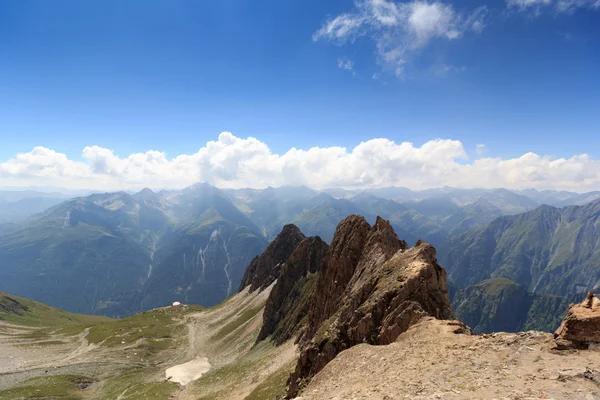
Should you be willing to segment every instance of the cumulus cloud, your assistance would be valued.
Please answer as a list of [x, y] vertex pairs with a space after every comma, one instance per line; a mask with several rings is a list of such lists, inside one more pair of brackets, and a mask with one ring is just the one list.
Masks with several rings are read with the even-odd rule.
[[487, 6], [478, 7], [468, 15], [456, 12], [452, 5], [437, 1], [416, 0], [411, 2], [398, 2], [390, 0], [356, 0], [355, 5], [355, 11], [351, 13], [345, 13], [327, 21], [321, 27], [313, 36], [313, 40], [327, 40], [337, 44], [341, 44], [354, 40], [359, 36], [365, 35], [375, 42], [378, 55], [378, 61], [385, 67], [400, 76], [411, 57], [425, 47], [434, 40], [456, 40], [469, 31], [479, 33], [484, 29], [487, 12]]
[[83, 162], [71, 160], [65, 155], [43, 147], [36, 147], [32, 150], [0, 163], [0, 186], [22, 186], [37, 185], [100, 190], [137, 189], [145, 186], [155, 188], [179, 188], [201, 181], [225, 188], [280, 186], [302, 184], [317, 188], [337, 186], [351, 188], [380, 187], [394, 185], [419, 189], [444, 186], [465, 187], [492, 187], [552, 189], [581, 191], [600, 189], [600, 161], [583, 154], [567, 158], [556, 158], [530, 153], [511, 159], [483, 157], [484, 145], [476, 146], [477, 158], [469, 164], [465, 149], [460, 141], [435, 139], [418, 146], [409, 142], [398, 143], [384, 138], [376, 138], [361, 143], [352, 149], [341, 147], [314, 147], [307, 150], [293, 148], [282, 154], [273, 153], [267, 144], [255, 138], [239, 138], [225, 131], [214, 141], [210, 141], [193, 154], [183, 154], [169, 159], [163, 152], [153, 150], [118, 158], [112, 150], [96, 146], [85, 147], [82, 154]]

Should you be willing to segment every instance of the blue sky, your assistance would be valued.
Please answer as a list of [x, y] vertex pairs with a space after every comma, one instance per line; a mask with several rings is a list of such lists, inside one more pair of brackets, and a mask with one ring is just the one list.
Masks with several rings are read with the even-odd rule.
[[[362, 141], [383, 137], [398, 144], [409, 140], [417, 147], [435, 138], [459, 140], [468, 156], [459, 160], [460, 165], [474, 160], [476, 144], [485, 144], [485, 155], [509, 161], [531, 151], [542, 156], [569, 158], [586, 152], [593, 160], [600, 157], [600, 4], [590, 0], [517, 0], [488, 2], [483, 10], [474, 2], [406, 3], [381, 0], [291, 1], [68, 1], [0, 1], [0, 164], [41, 145], [76, 162], [85, 161], [81, 151], [88, 145], [109, 149], [119, 158], [156, 149], [170, 158], [195, 152], [227, 130], [239, 138], [255, 137], [280, 156], [292, 148], [343, 146], [350, 151]], [[448, 19], [441, 26], [410, 25], [417, 14], [408, 4], [438, 5]], [[355, 31], [338, 38], [324, 32], [339, 16], [349, 16], [360, 22]], [[390, 26], [385, 19], [374, 21], [374, 8], [391, 4], [399, 18]], [[385, 35], [387, 48], [403, 53], [386, 60], [379, 47]]]

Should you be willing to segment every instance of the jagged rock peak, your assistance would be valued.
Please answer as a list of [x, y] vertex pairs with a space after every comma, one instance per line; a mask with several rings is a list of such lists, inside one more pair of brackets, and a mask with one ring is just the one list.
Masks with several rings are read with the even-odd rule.
[[557, 342], [557, 348], [563, 348], [575, 347], [578, 348], [585, 348], [592, 343], [600, 343], [600, 299], [590, 292], [582, 303], [571, 305], [562, 323], [554, 335]]
[[438, 319], [453, 319], [446, 284], [446, 274], [443, 268], [437, 264], [435, 247], [423, 242], [410, 249], [404, 241], [399, 240], [388, 221], [378, 218], [372, 227], [361, 217], [353, 215], [342, 221], [338, 226], [330, 248], [322, 262], [316, 287], [310, 306], [307, 325], [301, 338], [301, 353], [295, 370], [288, 381], [288, 397], [293, 398], [301, 387], [341, 351], [360, 343], [389, 344], [423, 317], [434, 317]]
[[289, 224], [284, 226], [279, 235], [272, 241], [264, 252], [252, 260], [245, 273], [240, 286], [240, 291], [249, 286], [251, 292], [257, 289], [263, 289], [269, 286], [279, 277], [281, 267], [296, 248], [305, 238], [299, 228], [292, 224]]
[[291, 338], [299, 332], [305, 320], [316, 284], [317, 274], [323, 258], [330, 247], [319, 236], [307, 238], [300, 243], [282, 267], [280, 275], [268, 298], [263, 315], [263, 325], [257, 339], [257, 343], [271, 335], [271, 340], [276, 344], [280, 344]]
[[292, 224], [287, 224], [283, 226], [282, 230], [278, 236], [277, 238], [281, 237], [285, 238], [286, 237], [300, 236], [304, 237], [303, 233], [301, 231], [296, 225]]
[[[377, 216], [376, 224], [371, 227], [363, 216], [351, 215], [340, 222], [334, 235], [330, 249], [323, 261], [317, 286], [317, 296], [319, 300], [314, 302], [309, 315], [309, 323], [304, 337], [312, 337], [322, 322], [326, 320], [338, 310], [342, 296], [348, 287], [352, 279], [356, 280], [367, 279], [374, 276], [364, 270], [381, 263], [392, 256], [396, 252], [407, 248], [406, 242], [399, 240], [389, 222]], [[353, 284], [360, 285], [360, 281]]]

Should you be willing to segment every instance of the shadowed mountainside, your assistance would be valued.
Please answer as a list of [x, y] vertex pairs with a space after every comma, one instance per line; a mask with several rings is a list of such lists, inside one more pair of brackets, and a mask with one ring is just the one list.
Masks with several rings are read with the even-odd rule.
[[600, 200], [581, 206], [571, 206], [560, 209], [549, 206], [541, 206], [529, 212], [513, 216], [500, 217], [481, 229], [467, 232], [454, 238], [448, 242], [442, 255], [442, 262], [448, 272], [450, 279], [459, 286], [469, 286], [491, 278], [502, 277], [509, 279], [521, 285], [528, 291], [566, 296], [579, 295], [595, 289], [600, 285], [600, 272], [596, 256], [600, 249]]

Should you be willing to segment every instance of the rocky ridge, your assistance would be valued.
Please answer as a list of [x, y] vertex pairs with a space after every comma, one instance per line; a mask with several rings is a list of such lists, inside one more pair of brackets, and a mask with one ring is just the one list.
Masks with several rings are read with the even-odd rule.
[[311, 237], [302, 241], [297, 247], [281, 268], [280, 276], [273, 288], [267, 301], [263, 317], [263, 324], [257, 339], [257, 343], [272, 335], [271, 339], [276, 344], [281, 344], [295, 335], [299, 330], [308, 313], [311, 299], [314, 294], [318, 275], [317, 273], [323, 258], [330, 247], [319, 237]]
[[540, 399], [590, 400], [600, 398], [600, 372], [596, 369], [600, 362], [600, 299], [589, 293], [583, 303], [572, 305], [561, 326], [554, 335], [537, 331], [530, 331], [514, 333], [498, 332], [490, 334], [475, 335], [460, 321], [441, 320], [430, 317], [423, 318], [387, 346], [371, 346], [365, 343], [354, 346], [340, 354], [314, 377], [296, 400], [344, 399], [367, 400], [416, 399], [507, 399], [511, 400]]
[[[437, 263], [435, 249], [430, 245], [420, 241], [412, 248], [398, 238], [389, 222], [378, 217], [373, 227], [361, 216], [351, 215], [339, 223], [329, 249], [319, 238], [305, 239], [278, 271], [279, 279], [269, 297], [259, 340], [271, 335], [274, 342], [279, 343], [297, 333], [301, 351], [297, 366], [288, 381], [288, 397], [292, 397], [318, 372], [341, 351], [360, 343], [389, 344], [423, 317], [430, 316], [440, 319], [449, 319], [453, 317], [448, 297], [445, 272]], [[278, 250], [270, 247], [272, 252]]]
[[[251, 266], [256, 276], [268, 276], [268, 284], [278, 280], [272, 287], [263, 314], [263, 323], [256, 342], [269, 338], [277, 346], [295, 336], [300, 352], [295, 368], [287, 381], [286, 398], [294, 398], [301, 393], [304, 398], [321, 398], [324, 389], [311, 390], [313, 377], [321, 377], [324, 371], [333, 369], [331, 361], [364, 346], [393, 346], [411, 331], [409, 342], [419, 339], [431, 327], [432, 331], [427, 333], [431, 344], [436, 343], [435, 335], [455, 349], [459, 348], [463, 361], [470, 359], [463, 349], [480, 347], [500, 368], [507, 344], [517, 352], [511, 356], [516, 360], [529, 360], [533, 355], [524, 356], [522, 349], [526, 348], [541, 354], [534, 362], [545, 356], [547, 351], [561, 351], [561, 342], [570, 341], [576, 345], [568, 348], [581, 349], [600, 340], [600, 300], [590, 295], [584, 304], [572, 306], [554, 341], [551, 334], [532, 331], [517, 335], [509, 334], [475, 335], [467, 325], [454, 319], [447, 290], [445, 270], [437, 263], [435, 247], [419, 240], [412, 248], [398, 238], [389, 222], [378, 217], [373, 227], [361, 216], [351, 215], [339, 223], [330, 247], [317, 236], [302, 240], [282, 264], [269, 255], [268, 262], [256, 259]], [[595, 377], [598, 372], [585, 370], [577, 373], [573, 379], [587, 379], [585, 374]], [[276, 243], [270, 246], [269, 253], [282, 255], [286, 252]], [[491, 394], [484, 383], [469, 389], [479, 393]], [[472, 371], [483, 383], [486, 379], [487, 369]], [[374, 371], [381, 366], [373, 358], [372, 365], [362, 366]], [[280, 241], [289, 251], [290, 241]], [[420, 371], [424, 366], [415, 364], [413, 369]], [[500, 285], [499, 295], [504, 296], [504, 286]], [[300, 230], [287, 226], [288, 233]], [[577, 362], [590, 358], [582, 354]], [[413, 333], [416, 326], [421, 326], [418, 334]], [[451, 369], [452, 365], [445, 363], [442, 368]], [[515, 378], [519, 385], [527, 383]], [[339, 386], [335, 383], [334, 392], [339, 391]], [[265, 286], [256, 281], [256, 288]], [[461, 335], [467, 339], [453, 339]], [[522, 391], [527, 394], [534, 393], [530, 390]], [[502, 392], [496, 387], [496, 395]], [[549, 379], [546, 375], [539, 379]]]
[[463, 329], [461, 322], [442, 320], [426, 317], [400, 335], [395, 342], [384, 346], [373, 346], [363, 343], [342, 352], [316, 375], [296, 400], [350, 399], [357, 400], [424, 400], [447, 399], [466, 400], [497, 399], [509, 400], [544, 399], [567, 400], [591, 400], [600, 398], [599, 374], [597, 370], [600, 359], [600, 352], [591, 350], [571, 350], [567, 352], [552, 350], [554, 343], [552, 334], [535, 331], [478, 335], [472, 335]]
[[264, 289], [271, 285], [280, 276], [281, 267], [296, 248], [305, 238], [301, 231], [294, 224], [289, 224], [284, 226], [281, 232], [269, 245], [263, 253], [252, 260], [245, 273], [240, 285], [239, 291], [242, 291], [245, 287], [250, 286], [250, 292], [260, 289]]

